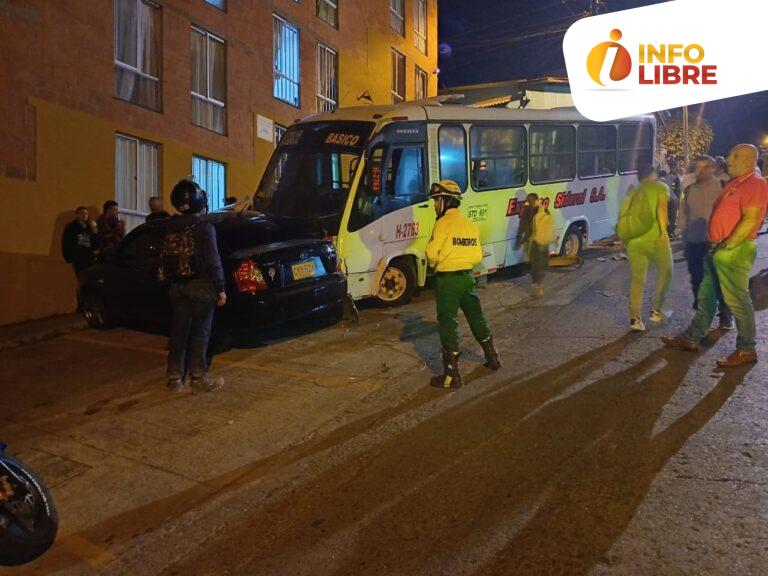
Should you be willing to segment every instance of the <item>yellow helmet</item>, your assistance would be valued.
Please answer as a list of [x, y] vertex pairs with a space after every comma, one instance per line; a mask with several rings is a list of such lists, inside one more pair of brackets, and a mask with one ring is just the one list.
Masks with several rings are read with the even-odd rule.
[[461, 189], [455, 181], [447, 179], [443, 179], [438, 182], [431, 185], [429, 193], [430, 198], [446, 197], [461, 201], [462, 197], [462, 193]]

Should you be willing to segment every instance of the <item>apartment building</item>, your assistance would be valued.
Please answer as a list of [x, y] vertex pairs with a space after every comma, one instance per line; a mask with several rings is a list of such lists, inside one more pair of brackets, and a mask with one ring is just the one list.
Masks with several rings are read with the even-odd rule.
[[341, 106], [388, 103], [429, 97], [437, 94], [437, 0], [97, 0], [20, 0], [0, 3], [0, 224], [0, 325], [74, 310], [75, 275], [61, 257], [60, 233], [80, 204], [99, 214], [104, 200], [116, 199], [130, 228], [143, 221], [150, 195], [167, 198], [175, 181], [190, 174], [208, 190], [213, 208], [221, 206], [228, 197], [242, 198], [254, 191], [271, 152], [286, 127], [299, 117]]

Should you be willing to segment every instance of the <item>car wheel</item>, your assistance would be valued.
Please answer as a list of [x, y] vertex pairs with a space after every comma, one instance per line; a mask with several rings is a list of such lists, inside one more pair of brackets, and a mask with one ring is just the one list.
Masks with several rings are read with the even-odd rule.
[[377, 296], [378, 301], [385, 306], [399, 306], [408, 303], [412, 298], [416, 290], [416, 274], [412, 265], [406, 259], [398, 259], [389, 263], [381, 279]]
[[102, 297], [91, 291], [87, 291], [82, 294], [81, 306], [84, 317], [89, 327], [96, 329], [104, 329], [112, 326], [112, 320], [107, 310], [106, 305]]
[[572, 224], [567, 230], [565, 234], [561, 245], [560, 256], [577, 259], [581, 254], [583, 247], [583, 239], [584, 235], [581, 227]]

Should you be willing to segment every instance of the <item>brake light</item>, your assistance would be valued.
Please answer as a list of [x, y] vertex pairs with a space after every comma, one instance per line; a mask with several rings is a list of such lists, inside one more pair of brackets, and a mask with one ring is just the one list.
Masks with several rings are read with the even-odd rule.
[[244, 260], [236, 270], [234, 274], [238, 291], [241, 292], [252, 293], [260, 291], [267, 290], [268, 286], [264, 278], [257, 265], [252, 260]]

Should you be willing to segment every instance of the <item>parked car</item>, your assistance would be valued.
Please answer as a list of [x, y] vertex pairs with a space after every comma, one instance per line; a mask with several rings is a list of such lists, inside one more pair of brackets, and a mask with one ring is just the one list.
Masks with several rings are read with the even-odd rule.
[[[216, 311], [214, 322], [214, 334], [219, 336], [266, 327], [326, 311], [340, 315], [347, 293], [346, 277], [339, 271], [336, 252], [332, 242], [280, 223], [258, 212], [225, 210], [205, 215], [202, 219], [214, 225], [226, 280], [227, 304]], [[97, 264], [81, 273], [80, 294], [83, 313], [90, 326], [100, 328], [123, 322], [136, 322], [157, 326], [168, 326], [170, 319], [170, 308], [166, 286], [157, 280], [161, 248], [169, 219], [160, 219], [141, 225], [127, 235], [111, 262]]]

